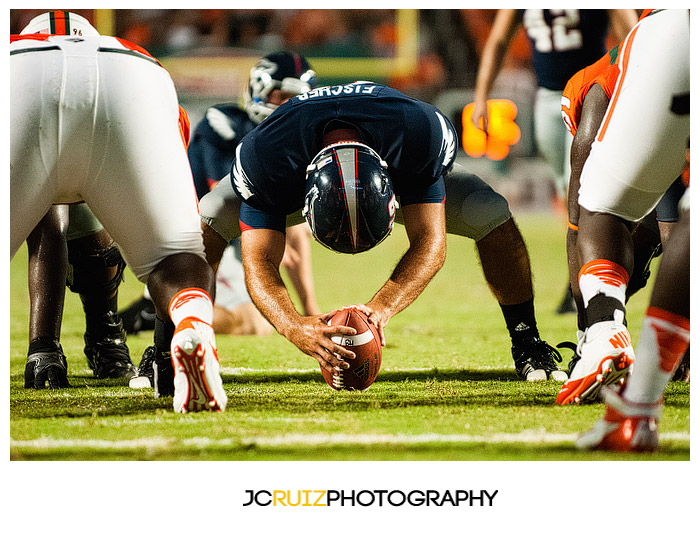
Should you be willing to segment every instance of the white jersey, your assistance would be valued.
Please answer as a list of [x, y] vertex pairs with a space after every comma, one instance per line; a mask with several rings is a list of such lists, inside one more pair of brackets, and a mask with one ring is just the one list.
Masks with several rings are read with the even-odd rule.
[[684, 10], [660, 10], [642, 19], [632, 30], [621, 47], [620, 73], [606, 113], [581, 174], [579, 196], [579, 204], [590, 211], [609, 213], [630, 221], [638, 221], [651, 212], [673, 181], [684, 171], [689, 140], [689, 104], [690, 86], [689, 63], [689, 12]]
[[86, 202], [119, 246], [136, 276], [143, 281], [160, 261], [172, 253], [189, 252], [204, 257], [197, 201], [180, 125], [180, 111], [173, 82], [164, 68], [142, 48], [110, 36], [85, 37], [30, 35], [11, 38], [10, 52], [11, 118], [11, 254], [12, 256], [53, 203]]

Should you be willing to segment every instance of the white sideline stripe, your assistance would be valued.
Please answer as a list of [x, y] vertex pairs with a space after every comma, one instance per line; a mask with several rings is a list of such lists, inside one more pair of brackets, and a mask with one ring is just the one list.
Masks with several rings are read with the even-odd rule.
[[[524, 431], [519, 433], [506, 433], [480, 436], [461, 434], [419, 434], [415, 435], [403, 434], [288, 434], [283, 436], [216, 439], [198, 437], [180, 440], [163, 438], [142, 438], [130, 440], [88, 440], [56, 439], [45, 437], [33, 440], [10, 440], [10, 446], [16, 448], [55, 449], [62, 448], [92, 448], [105, 449], [156, 448], [169, 448], [177, 445], [203, 447], [219, 447], [253, 445], [272, 447], [285, 447], [293, 445], [311, 446], [362, 445], [416, 445], [434, 443], [510, 443], [541, 444], [574, 442], [579, 434], [553, 434], [536, 431]], [[686, 432], [670, 432], [660, 434], [660, 440], [690, 441], [690, 434]]]

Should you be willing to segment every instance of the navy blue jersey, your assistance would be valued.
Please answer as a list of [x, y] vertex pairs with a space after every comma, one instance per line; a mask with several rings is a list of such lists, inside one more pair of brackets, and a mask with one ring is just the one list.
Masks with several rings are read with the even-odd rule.
[[197, 124], [188, 148], [188, 154], [198, 199], [209, 192], [212, 186], [230, 172], [231, 166], [235, 153], [236, 147], [243, 137], [258, 125], [250, 120], [247, 113], [234, 104], [221, 104], [207, 108], [204, 118]]
[[555, 90], [563, 90], [571, 77], [580, 70], [594, 63], [607, 52], [607, 38], [609, 23], [607, 10], [580, 9], [525, 9], [522, 14], [524, 26], [531, 44], [533, 66], [536, 74], [539, 87]]
[[330, 130], [351, 126], [360, 131], [363, 143], [373, 148], [387, 163], [394, 190], [402, 205], [423, 202], [443, 202], [445, 193], [443, 175], [452, 167], [456, 155], [457, 135], [450, 121], [434, 106], [409, 97], [398, 91], [385, 86], [368, 82], [359, 82], [352, 84], [319, 88], [293, 98], [281, 106], [259, 126], [245, 137], [236, 150], [236, 157], [231, 171], [233, 188], [242, 201], [240, 219], [244, 227], [284, 229], [286, 215], [294, 213], [303, 207], [307, 166], [323, 147], [323, 135]]

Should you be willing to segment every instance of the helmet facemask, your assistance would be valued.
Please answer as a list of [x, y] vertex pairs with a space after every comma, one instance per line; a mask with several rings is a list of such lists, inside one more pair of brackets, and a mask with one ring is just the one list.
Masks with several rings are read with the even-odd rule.
[[249, 81], [247, 90], [244, 95], [245, 109], [252, 121], [259, 123], [268, 117], [280, 105], [270, 101], [270, 95], [275, 90], [279, 90], [285, 95], [285, 99], [306, 92], [315, 87], [316, 79], [315, 73], [304, 58], [296, 54], [283, 52], [269, 55], [259, 60], [257, 64], [251, 68]]

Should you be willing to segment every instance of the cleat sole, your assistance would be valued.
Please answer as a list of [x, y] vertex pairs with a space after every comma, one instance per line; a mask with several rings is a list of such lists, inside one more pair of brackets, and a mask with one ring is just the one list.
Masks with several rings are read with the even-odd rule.
[[568, 385], [565, 383], [557, 397], [556, 404], [561, 405], [573, 404], [578, 405], [585, 403], [592, 403], [598, 401], [600, 391], [603, 386], [615, 384], [624, 381], [631, 369], [632, 363], [625, 353], [619, 356], [604, 358], [599, 366], [599, 371], [594, 372], [580, 379], [568, 382], [572, 388], [567, 393], [564, 389]]
[[209, 388], [205, 375], [206, 367], [203, 361], [204, 353], [202, 349], [202, 345], [198, 344], [196, 348], [191, 352], [179, 351], [184, 349], [176, 348], [174, 354], [176, 359], [178, 360], [177, 369], [184, 374], [187, 380], [187, 395], [184, 402], [178, 411], [182, 413], [205, 411], [220, 411], [219, 404], [213, 396]]

